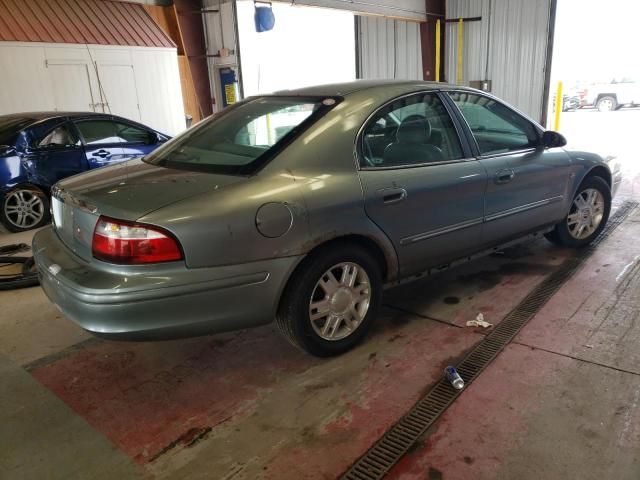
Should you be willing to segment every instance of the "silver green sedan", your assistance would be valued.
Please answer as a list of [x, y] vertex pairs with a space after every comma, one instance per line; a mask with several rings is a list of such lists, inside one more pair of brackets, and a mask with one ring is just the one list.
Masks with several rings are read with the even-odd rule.
[[562, 135], [549, 131], [491, 95], [463, 87], [421, 82], [359, 82], [314, 87], [250, 98], [206, 120], [143, 158], [65, 179], [54, 186], [52, 202], [53, 225], [35, 235], [33, 248], [45, 293], [72, 320], [93, 334], [120, 339], [168, 338], [212, 333], [261, 325], [273, 321], [292, 343], [314, 355], [334, 355], [348, 350], [363, 338], [379, 311], [383, 286], [442, 269], [454, 262], [533, 234], [545, 234], [554, 242], [578, 248], [589, 243], [606, 224], [613, 194], [621, 181], [620, 172], [597, 154], [565, 150]]

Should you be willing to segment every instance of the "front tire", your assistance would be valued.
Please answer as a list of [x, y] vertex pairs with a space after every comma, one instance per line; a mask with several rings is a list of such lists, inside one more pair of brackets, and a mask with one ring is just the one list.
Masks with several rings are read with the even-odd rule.
[[50, 221], [50, 203], [48, 197], [43, 191], [36, 187], [31, 185], [21, 185], [7, 192], [2, 199], [0, 207], [0, 221], [10, 232], [23, 232], [41, 227]]
[[590, 244], [600, 233], [605, 226], [610, 214], [611, 202], [611, 192], [609, 186], [605, 180], [597, 176], [593, 176], [585, 179], [578, 189], [567, 215], [564, 220], [557, 224], [552, 232], [545, 236], [554, 243], [573, 248], [579, 248]]
[[376, 316], [379, 309], [382, 295], [382, 280], [381, 267], [375, 258], [366, 250], [354, 245], [342, 244], [322, 249], [310, 255], [291, 277], [280, 304], [276, 318], [276, 324], [280, 331], [292, 344], [306, 352], [319, 357], [335, 356], [350, 350], [364, 338]]

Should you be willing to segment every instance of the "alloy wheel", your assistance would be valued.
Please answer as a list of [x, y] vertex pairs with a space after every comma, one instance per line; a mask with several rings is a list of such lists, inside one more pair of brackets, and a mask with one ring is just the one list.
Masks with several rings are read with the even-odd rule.
[[601, 192], [596, 189], [590, 188], [584, 190], [578, 194], [574, 200], [571, 210], [567, 218], [567, 225], [569, 233], [572, 237], [578, 240], [584, 239], [593, 234], [601, 223], [604, 216], [605, 201]]
[[45, 208], [43, 200], [36, 192], [29, 190], [20, 190], [13, 191], [8, 194], [4, 203], [4, 214], [8, 221], [13, 225], [21, 229], [28, 229], [33, 227], [41, 221], [45, 214]]
[[601, 100], [598, 104], [598, 110], [601, 112], [608, 112], [613, 110], [614, 108], [613, 103], [609, 98]]
[[332, 267], [325, 272], [317, 282], [312, 294], [309, 306], [309, 319], [314, 330], [323, 340], [336, 341], [347, 337], [358, 328], [366, 316], [371, 300], [371, 289], [369, 277], [364, 269], [356, 263], [348, 262], [343, 262]]

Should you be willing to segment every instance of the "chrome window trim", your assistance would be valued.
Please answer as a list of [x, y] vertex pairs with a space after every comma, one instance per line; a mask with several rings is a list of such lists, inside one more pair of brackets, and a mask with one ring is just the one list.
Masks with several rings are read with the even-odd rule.
[[451, 122], [454, 127], [463, 157], [465, 150], [463, 139], [464, 138], [462, 130], [454, 120], [453, 115], [447, 108], [446, 102], [437, 94], [448, 91], [437, 88], [437, 89], [420, 90], [400, 95], [389, 100], [376, 108], [365, 120], [358, 130], [354, 144], [354, 154], [357, 170], [395, 170], [407, 168], [431, 166], [432, 165], [444, 165], [454, 163], [459, 163], [477, 159], [475, 157], [446, 160], [439, 162], [426, 162], [418, 164], [413, 164], [379, 167], [363, 165], [364, 156], [362, 154], [360, 146], [365, 128], [376, 114], [388, 105], [405, 98], [420, 95], [434, 94], [442, 104], [450, 118]]
[[534, 147], [529, 147], [529, 148], [499, 153], [486, 155], [481, 155], [477, 158], [481, 160], [484, 159], [499, 158], [499, 157], [516, 155], [520, 154], [533, 153], [539, 150]]
[[474, 157], [443, 161], [437, 162], [427, 162], [416, 164], [399, 165], [389, 166], [382, 166], [378, 167], [366, 166], [360, 168], [360, 171], [370, 171], [393, 170], [397, 170], [415, 168], [438, 166], [456, 164], [460, 163], [464, 163], [478, 160]]

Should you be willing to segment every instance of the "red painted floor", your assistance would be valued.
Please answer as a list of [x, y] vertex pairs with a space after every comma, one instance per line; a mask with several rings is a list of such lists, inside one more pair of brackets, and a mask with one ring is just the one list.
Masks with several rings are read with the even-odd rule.
[[[496, 323], [567, 256], [568, 252], [537, 241], [433, 278], [391, 291], [384, 298], [389, 307], [364, 345], [340, 358], [325, 360], [310, 358], [287, 345], [270, 327], [219, 336], [163, 343], [93, 342], [32, 371], [33, 376], [156, 478], [193, 478], [204, 471], [217, 472], [210, 478], [335, 479], [411, 407], [420, 396], [441, 377], [444, 366], [453, 364], [483, 337], [485, 330], [462, 327], [481, 310], [489, 322]], [[636, 444], [638, 414], [634, 408], [616, 418], [616, 408], [607, 403], [593, 413], [562, 386], [576, 374], [589, 384], [603, 372], [582, 370], [580, 345], [593, 340], [595, 311], [606, 309], [610, 295], [617, 295], [629, 311], [640, 311], [631, 294], [638, 271], [635, 262], [638, 246], [614, 257], [603, 247], [523, 331], [516, 341], [468, 388], [415, 449], [392, 471], [391, 479], [458, 479], [507, 478], [519, 469], [509, 464], [513, 458], [525, 455], [530, 444], [541, 450], [541, 436], [534, 427], [543, 419], [555, 418], [550, 405], [566, 410], [575, 405], [624, 430], [624, 449]], [[640, 223], [620, 229], [609, 241], [615, 248], [636, 238]], [[621, 395], [633, 404], [635, 375], [624, 376]], [[580, 446], [584, 431], [567, 429], [567, 441]], [[562, 461], [555, 459], [550, 473], [562, 472]], [[598, 434], [602, 426], [583, 427]], [[631, 324], [629, 338], [639, 334]], [[602, 332], [600, 343], [610, 345]], [[594, 443], [608, 452], [611, 446]]]

